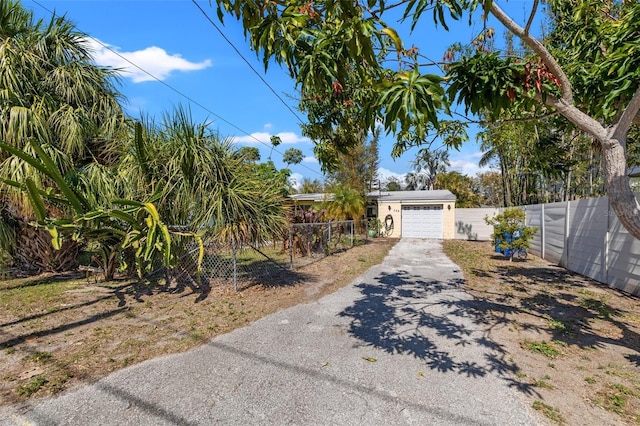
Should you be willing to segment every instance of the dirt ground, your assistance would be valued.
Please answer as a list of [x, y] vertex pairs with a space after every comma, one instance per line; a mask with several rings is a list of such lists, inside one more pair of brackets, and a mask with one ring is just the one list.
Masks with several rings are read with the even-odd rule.
[[486, 326], [491, 340], [498, 343], [502, 352], [516, 367], [513, 372], [519, 390], [534, 408], [551, 423], [574, 425], [612, 425], [640, 423], [640, 299], [620, 292], [530, 255], [526, 261], [511, 261], [493, 251], [490, 242], [446, 241], [444, 245], [446, 254], [463, 269], [467, 291], [475, 297], [476, 319]]
[[[32, 398], [46, 397], [98, 379], [120, 368], [162, 355], [186, 350], [269, 314], [296, 304], [316, 299], [345, 285], [371, 266], [380, 262], [394, 242], [377, 238], [375, 242], [329, 257], [296, 271], [292, 284], [244, 286], [236, 294], [231, 286], [211, 288], [205, 292], [192, 287], [121, 281], [105, 283], [87, 277], [53, 276], [0, 281], [0, 404], [10, 404]], [[514, 369], [504, 373], [512, 375], [518, 391], [540, 414], [541, 422], [574, 425], [640, 424], [640, 323], [639, 300], [531, 256], [525, 262], [511, 262], [493, 252], [490, 244], [461, 241], [445, 241], [445, 252], [463, 269], [466, 289], [475, 297], [474, 315]]]
[[154, 283], [137, 283], [129, 281], [100, 282], [93, 278], [65, 275], [44, 275], [28, 279], [0, 280], [0, 405], [15, 403], [29, 398], [46, 397], [101, 378], [118, 369], [162, 355], [184, 351], [208, 341], [215, 336], [246, 325], [266, 315], [297, 304], [317, 299], [349, 283], [368, 268], [382, 261], [393, 242], [377, 239], [373, 242], [325, 258], [295, 271], [283, 280], [285, 286], [272, 282], [267, 285], [240, 285], [240, 291], [235, 292], [232, 284], [204, 289], [172, 284]]

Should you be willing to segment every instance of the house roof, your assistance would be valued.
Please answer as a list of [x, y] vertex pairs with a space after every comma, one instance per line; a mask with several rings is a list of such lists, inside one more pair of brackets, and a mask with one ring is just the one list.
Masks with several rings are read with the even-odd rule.
[[292, 194], [287, 197], [294, 201], [298, 201], [315, 202], [332, 201], [334, 198], [334, 194], [328, 193], [303, 193], [299, 194]]
[[381, 192], [377, 191], [369, 193], [368, 197], [379, 201], [390, 202], [415, 202], [419, 201], [440, 202], [454, 202], [456, 199], [455, 195], [448, 190], [419, 190], [417, 191], [399, 191]]

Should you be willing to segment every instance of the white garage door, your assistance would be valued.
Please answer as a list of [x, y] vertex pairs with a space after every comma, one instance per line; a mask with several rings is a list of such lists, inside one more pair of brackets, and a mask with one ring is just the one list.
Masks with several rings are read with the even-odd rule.
[[428, 238], [443, 239], [443, 205], [432, 205], [412, 206], [408, 206], [402, 206], [402, 237], [413, 238]]

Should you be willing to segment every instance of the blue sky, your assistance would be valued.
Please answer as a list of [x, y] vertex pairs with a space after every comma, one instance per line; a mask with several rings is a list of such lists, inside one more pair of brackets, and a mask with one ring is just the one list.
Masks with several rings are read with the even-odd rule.
[[[296, 108], [294, 83], [285, 71], [274, 65], [265, 74], [263, 64], [249, 48], [240, 24], [228, 16], [223, 26], [217, 19], [215, 9], [208, 1], [198, 0], [199, 5], [245, 58], [241, 57], [208, 20], [198, 7], [190, 0], [137, 1], [123, 0], [24, 0], [22, 5], [35, 12], [36, 16], [49, 19], [52, 11], [65, 15], [83, 32], [94, 38], [95, 57], [98, 64], [122, 68], [122, 83], [120, 89], [127, 99], [127, 111], [135, 117], [142, 113], [161, 119], [163, 113], [180, 104], [190, 107], [193, 115], [198, 121], [210, 120], [222, 136], [232, 137], [239, 146], [257, 146], [264, 161], [269, 157], [271, 147], [268, 140], [272, 134], [280, 136], [283, 143], [274, 150], [271, 157], [278, 167], [283, 167], [282, 154], [286, 149], [294, 147], [302, 150], [305, 156], [303, 163], [289, 167], [299, 182], [303, 177], [323, 180], [319, 165], [313, 156], [313, 144], [301, 135], [298, 118], [289, 109], [296, 111], [298, 117], [305, 118]], [[481, 22], [469, 26], [466, 19], [452, 26], [449, 32], [435, 28], [427, 15], [425, 25], [409, 37], [407, 28], [402, 33], [405, 45], [420, 47], [420, 53], [439, 61], [449, 45], [457, 41], [468, 43], [481, 28]], [[382, 139], [380, 146], [380, 171], [383, 176], [404, 174], [409, 171], [416, 150], [409, 151], [394, 161], [389, 154], [395, 139], [390, 135]], [[460, 151], [450, 150], [451, 169], [473, 176], [478, 170], [477, 164], [481, 153], [471, 134], [471, 139]], [[521, 22], [532, 1], [511, 1], [502, 6]], [[269, 84], [264, 83], [251, 67]], [[133, 67], [131, 62], [146, 71]]]

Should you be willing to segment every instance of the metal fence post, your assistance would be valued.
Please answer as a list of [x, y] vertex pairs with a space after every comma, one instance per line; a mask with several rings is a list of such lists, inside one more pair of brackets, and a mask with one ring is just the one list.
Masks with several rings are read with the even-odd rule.
[[232, 242], [233, 262], [233, 276], [234, 288], [236, 292], [238, 291], [237, 270], [237, 257], [236, 248], [235, 237], [232, 236]]
[[353, 247], [354, 243], [355, 222], [354, 220], [353, 220], [349, 222], [351, 226], [350, 230], [351, 230], [350, 234], [350, 238], [351, 242], [350, 247]]
[[290, 265], [290, 269], [293, 269], [293, 255], [294, 251], [293, 244], [293, 226], [290, 226], [289, 235], [289, 247]]

